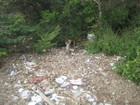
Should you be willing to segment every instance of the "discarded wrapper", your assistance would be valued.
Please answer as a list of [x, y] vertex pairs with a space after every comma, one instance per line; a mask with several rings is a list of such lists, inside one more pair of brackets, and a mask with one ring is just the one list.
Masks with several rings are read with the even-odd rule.
[[67, 77], [65, 76], [61, 76], [57, 78], [56, 77], [55, 81], [60, 84], [62, 84], [66, 81], [64, 80], [67, 80]]
[[36, 82], [41, 81], [47, 78], [41, 77], [37, 77], [39, 78], [34, 78], [31, 80], [29, 81], [32, 82]]
[[73, 85], [83, 85], [83, 83], [81, 79], [79, 78], [80, 79], [76, 79], [70, 80], [70, 83]]

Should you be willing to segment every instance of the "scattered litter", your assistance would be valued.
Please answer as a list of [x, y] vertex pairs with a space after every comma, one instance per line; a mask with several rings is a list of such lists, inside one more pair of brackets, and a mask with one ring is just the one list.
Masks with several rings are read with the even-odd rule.
[[88, 40], [91, 41], [97, 36], [94, 34], [88, 34], [87, 37]]
[[14, 101], [17, 101], [19, 97], [14, 95], [12, 95]]
[[16, 72], [15, 71], [11, 71], [10, 76], [12, 76], [16, 75]]
[[[30, 57], [24, 55], [20, 58], [18, 59], [22, 60], [22, 62], [18, 60], [20, 62], [17, 64], [12, 63], [11, 68], [6, 70], [11, 72], [6, 76], [10, 76], [8, 81], [11, 81], [9, 82], [4, 82], [4, 86], [5, 84], [7, 86], [9, 90], [13, 87], [16, 91], [14, 95], [11, 100], [18, 101], [24, 100], [26, 104], [27, 100], [28, 101], [28, 105], [65, 105], [69, 104], [74, 105], [80, 104], [89, 105], [95, 105], [99, 104], [99, 100], [98, 102], [96, 95], [96, 92], [99, 87], [95, 88], [94, 87], [98, 86], [95, 81], [97, 81], [94, 79], [102, 79], [103, 76], [106, 79], [101, 81], [105, 84], [100, 84], [103, 85], [108, 86], [114, 82], [108, 80], [109, 73], [108, 75], [107, 71], [106, 73], [107, 67], [114, 66], [115, 62], [121, 58], [117, 57], [112, 58], [106, 62], [102, 65], [102, 57], [106, 60], [106, 56], [102, 54], [100, 54], [96, 56], [87, 55], [85, 51], [86, 50], [80, 50], [81, 52], [80, 53], [74, 52], [71, 57], [68, 55], [64, 56], [63, 52], [60, 51], [61, 55], [52, 57], [52, 55], [47, 55], [47, 57], [39, 55], [38, 54], [38, 58]], [[100, 104], [104, 103], [104, 105], [110, 105], [112, 104], [107, 104], [107, 102], [100, 102]], [[115, 95], [114, 91], [111, 95]], [[19, 75], [15, 75], [19, 72], [20, 72]], [[85, 53], [84, 57], [81, 55]], [[13, 86], [11, 83], [11, 82], [15, 84]], [[35, 61], [36, 58], [39, 61]], [[96, 78], [97, 75], [98, 77], [100, 77], [101, 78]], [[74, 58], [78, 56], [78, 58]], [[99, 73], [101, 75], [98, 76]], [[79, 58], [83, 57], [82, 59]], [[63, 57], [60, 56], [63, 55]], [[32, 59], [29, 58], [34, 58]], [[92, 81], [91, 79], [92, 76]]]
[[36, 105], [36, 102], [29, 102], [28, 105]]
[[42, 100], [41, 96], [40, 96], [36, 94], [33, 94], [35, 95], [31, 97], [31, 100], [36, 103], [38, 103], [42, 101]]
[[78, 86], [73, 86], [74, 91], [75, 90], [78, 89]]
[[111, 66], [114, 66], [114, 63], [110, 63]]
[[70, 83], [73, 85], [83, 85], [83, 83], [81, 79], [79, 78], [80, 79], [76, 79], [70, 80]]
[[25, 62], [25, 65], [32, 67], [30, 66], [36, 66], [36, 63], [34, 62]]
[[29, 90], [20, 90], [20, 94], [21, 98], [26, 100], [30, 100], [31, 96], [30, 98], [31, 94]]
[[21, 88], [17, 91], [20, 93], [24, 91], [24, 90], [25, 89]]
[[71, 84], [70, 83], [70, 82], [65, 82], [60, 86], [62, 87], [66, 87]]
[[36, 82], [41, 81], [47, 78], [41, 77], [37, 77], [39, 78], [34, 78], [31, 80], [29, 81], [32, 82]]
[[96, 59], [100, 59], [100, 57], [95, 57]]
[[54, 92], [54, 88], [52, 87], [48, 87], [47, 89], [46, 87], [45, 93], [44, 91], [45, 95], [49, 95], [53, 93]]
[[91, 62], [90, 61], [90, 59], [88, 59], [84, 62], [87, 63]]
[[55, 93], [54, 93], [51, 98], [50, 100], [55, 100], [53, 101], [59, 102], [61, 98], [62, 99], [64, 99], [64, 97], [60, 96], [59, 96]]
[[63, 84], [67, 79], [67, 77], [65, 76], [61, 76], [55, 79], [55, 81], [59, 84]]

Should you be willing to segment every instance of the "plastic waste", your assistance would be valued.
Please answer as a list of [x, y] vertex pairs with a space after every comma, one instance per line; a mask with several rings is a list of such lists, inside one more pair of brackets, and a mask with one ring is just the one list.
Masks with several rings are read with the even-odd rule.
[[66, 87], [71, 84], [70, 83], [70, 82], [65, 82], [60, 86], [62, 87]]
[[30, 100], [30, 96], [31, 94], [29, 90], [22, 90], [24, 91], [21, 90], [20, 94], [21, 98], [26, 100]]
[[31, 97], [31, 100], [36, 103], [38, 103], [42, 101], [42, 97], [36, 94], [35, 95]]
[[49, 95], [53, 93], [54, 92], [54, 88], [53, 87], [50, 87], [46, 88], [46, 89], [44, 93], [45, 95]]
[[29, 102], [28, 105], [36, 105], [36, 102]]
[[60, 96], [59, 96], [55, 93], [53, 94], [52, 95], [52, 96], [50, 100], [55, 100], [53, 101], [59, 102], [61, 98], [62, 99], [64, 99], [64, 97]]
[[32, 82], [36, 82], [41, 81], [47, 78], [41, 77], [37, 77], [39, 78], [34, 78], [31, 80], [29, 81]]
[[61, 76], [55, 79], [55, 81], [59, 84], [63, 84], [67, 79], [67, 77], [65, 76]]
[[74, 85], [82, 85], [83, 83], [81, 79], [79, 78], [80, 79], [76, 79], [70, 80], [70, 83]]
[[73, 86], [74, 91], [75, 90], [78, 89], [78, 86]]
[[15, 71], [11, 71], [10, 74], [10, 76], [16, 75]]
[[20, 93], [24, 91], [24, 90], [25, 89], [21, 88], [17, 91]]

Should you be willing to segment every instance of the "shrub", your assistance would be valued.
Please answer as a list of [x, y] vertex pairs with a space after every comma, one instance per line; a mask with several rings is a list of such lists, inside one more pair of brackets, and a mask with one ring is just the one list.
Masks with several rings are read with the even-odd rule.
[[140, 27], [136, 27], [131, 29], [129, 28], [122, 33], [122, 36], [119, 36], [115, 34], [108, 28], [104, 30], [102, 30], [102, 35], [98, 38], [95, 39], [91, 42], [86, 43], [85, 48], [89, 53], [93, 53], [102, 52], [107, 55], [117, 55], [125, 57], [125, 60], [124, 60], [117, 64], [117, 70], [116, 70], [120, 75], [124, 76], [133, 81], [139, 85], [140, 85], [140, 47], [137, 46], [140, 46]]
[[85, 51], [86, 50], [90, 53], [94, 54], [100, 52], [101, 50], [100, 43], [99, 45], [100, 41], [96, 40], [94, 40], [94, 41], [86, 43], [84, 47], [85, 47]]
[[[22, 48], [26, 48], [27, 41], [30, 42], [27, 40], [30, 40], [31, 36], [36, 30], [35, 28], [26, 24], [25, 19], [21, 16], [23, 15], [15, 14], [2, 14], [0, 17], [0, 49], [7, 49], [5, 50], [0, 50], [2, 56], [3, 55], [4, 55], [9, 52], [16, 51], [26, 50]], [[22, 47], [21, 46], [22, 43]], [[17, 47], [14, 47], [15, 46]]]
[[120, 62], [117, 66], [116, 72], [121, 75], [129, 79], [130, 80], [131, 80], [137, 84], [140, 85], [140, 47], [138, 48], [137, 49], [137, 57], [133, 60], [124, 61]]
[[140, 46], [140, 41], [139, 43], [140, 38], [139, 33], [140, 35], [140, 28], [138, 27], [133, 30], [127, 29], [123, 34], [123, 36], [119, 36], [116, 34], [114, 34], [112, 30], [110, 29], [112, 28], [107, 28], [103, 30], [99, 33], [102, 34], [99, 38], [97, 38], [91, 42], [89, 42], [85, 44], [85, 48], [88, 52], [93, 53], [102, 52], [107, 55], [113, 55], [126, 56], [127, 59], [131, 60], [135, 58], [136, 58], [136, 48], [139, 44]]
[[7, 55], [6, 51], [4, 50], [6, 49], [1, 49], [0, 47], [0, 56]]
[[42, 35], [40, 35], [40, 40], [39, 38], [38, 43], [35, 44], [34, 49], [36, 50], [40, 53], [44, 52], [43, 51], [43, 50], [47, 50], [48, 48], [54, 46], [52, 45], [56, 45], [56, 43], [52, 43], [52, 40], [58, 35], [60, 30], [60, 26], [59, 26], [55, 27], [55, 29], [50, 33], [46, 33]]

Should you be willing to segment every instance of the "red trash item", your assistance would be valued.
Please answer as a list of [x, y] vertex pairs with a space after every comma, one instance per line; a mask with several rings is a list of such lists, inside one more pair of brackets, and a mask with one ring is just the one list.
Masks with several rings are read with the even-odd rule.
[[34, 78], [31, 80], [29, 81], [32, 82], [36, 82], [41, 81], [47, 78], [41, 77], [37, 77], [39, 78]]

